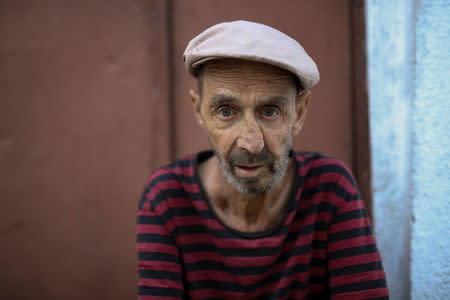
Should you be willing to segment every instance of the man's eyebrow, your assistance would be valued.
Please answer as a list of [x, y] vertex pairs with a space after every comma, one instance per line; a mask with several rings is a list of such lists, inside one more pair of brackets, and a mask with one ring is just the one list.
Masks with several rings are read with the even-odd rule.
[[223, 105], [239, 101], [235, 98], [234, 97], [223, 94], [214, 94], [210, 99], [210, 105], [214, 107], [218, 107]]
[[270, 97], [266, 99], [261, 100], [258, 104], [264, 106], [268, 105], [281, 106], [285, 106], [289, 104], [289, 100], [286, 98], [282, 96], [273, 96], [275, 97]]
[[[237, 101], [239, 100], [234, 97], [228, 95], [222, 94], [214, 94], [210, 99], [210, 105], [213, 107], [219, 107], [226, 104], [234, 103], [239, 102]], [[260, 106], [266, 106], [270, 105], [277, 106], [285, 106], [289, 104], [289, 100], [286, 98], [282, 96], [272, 96], [274, 97], [269, 97], [258, 102], [259, 107]]]

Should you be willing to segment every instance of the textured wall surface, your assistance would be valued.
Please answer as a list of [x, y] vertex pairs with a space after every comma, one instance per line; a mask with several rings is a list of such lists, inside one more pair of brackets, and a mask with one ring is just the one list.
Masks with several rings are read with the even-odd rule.
[[169, 160], [165, 108], [167, 102], [165, 30], [165, 1], [82, 0], [78, 1], [2, 0], [0, 4], [0, 284], [0, 298], [9, 300], [42, 299], [86, 300], [95, 299], [135, 299], [137, 289], [136, 210], [145, 180], [152, 170]]
[[370, 99], [369, 103], [372, 151], [372, 172], [374, 196], [373, 203], [374, 229], [379, 249], [383, 258], [383, 262], [392, 299], [407, 299], [409, 294], [410, 226], [410, 178], [411, 166], [410, 162], [411, 144], [411, 107], [413, 95], [413, 51], [412, 47], [413, 37], [411, 29], [413, 9], [408, 5], [412, 2], [408, 0], [393, 1], [384, 0], [382, 1], [367, 1], [368, 46], [369, 88]]
[[448, 234], [450, 227], [448, 220], [450, 209], [449, 199], [450, 191], [450, 150], [449, 126], [450, 106], [449, 95], [450, 3], [444, 0], [367, 1], [369, 65], [370, 99], [374, 192], [374, 214], [375, 232], [383, 258], [392, 299], [450, 299], [449, 243]]
[[417, 5], [416, 30], [416, 53], [414, 115], [412, 122], [414, 132], [412, 164], [413, 168], [412, 177], [413, 188], [412, 211], [415, 220], [412, 227], [411, 258], [412, 299], [450, 299], [450, 242], [449, 238], [450, 226], [449, 220], [450, 212], [450, 139], [449, 135], [450, 127], [450, 2], [446, 0], [420, 0]]

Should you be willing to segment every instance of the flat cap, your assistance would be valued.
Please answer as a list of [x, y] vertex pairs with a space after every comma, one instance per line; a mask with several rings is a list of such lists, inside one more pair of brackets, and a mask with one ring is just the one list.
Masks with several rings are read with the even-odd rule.
[[190, 41], [185, 51], [183, 56], [186, 69], [192, 76], [197, 76], [196, 69], [202, 64], [208, 61], [225, 58], [232, 58], [248, 60], [274, 65], [291, 72], [298, 77], [303, 88], [307, 90], [311, 88], [318, 83], [320, 77], [316, 64], [310, 57], [299, 43], [285, 34], [271, 27], [262, 24], [241, 20], [237, 21], [220, 23], [205, 30]]

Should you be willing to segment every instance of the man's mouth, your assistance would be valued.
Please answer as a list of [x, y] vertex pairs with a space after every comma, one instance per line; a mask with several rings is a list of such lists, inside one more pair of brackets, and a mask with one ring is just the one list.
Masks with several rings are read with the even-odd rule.
[[261, 171], [262, 167], [262, 165], [237, 165], [235, 166], [237, 174], [237, 175], [241, 177], [254, 177], [258, 175]]

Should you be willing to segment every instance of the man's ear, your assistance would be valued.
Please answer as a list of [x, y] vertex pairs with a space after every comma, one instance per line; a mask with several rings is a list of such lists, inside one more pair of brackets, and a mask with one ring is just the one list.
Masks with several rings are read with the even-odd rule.
[[311, 91], [307, 90], [308, 91], [302, 91], [297, 95], [296, 100], [296, 119], [294, 124], [293, 131], [294, 135], [298, 134], [302, 128], [305, 120], [309, 105], [311, 97]]
[[191, 100], [191, 102], [193, 106], [196, 117], [200, 125], [203, 126], [203, 121], [201, 117], [201, 102], [200, 95], [196, 92], [194, 90], [190, 89], [189, 92], [189, 96]]

